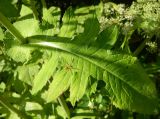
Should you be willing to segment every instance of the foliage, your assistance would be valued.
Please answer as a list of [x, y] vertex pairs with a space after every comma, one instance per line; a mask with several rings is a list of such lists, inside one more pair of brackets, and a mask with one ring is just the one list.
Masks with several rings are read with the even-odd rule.
[[[139, 63], [146, 64], [142, 61], [142, 57], [136, 57], [141, 51], [145, 43], [149, 46], [148, 51], [153, 52], [159, 48], [154, 49], [153, 43], [148, 41], [139, 46], [136, 51], [132, 53], [129, 42], [133, 34], [137, 29], [141, 31], [151, 39], [154, 36], [159, 37], [159, 6], [158, 2], [144, 2], [133, 3], [131, 7], [127, 8], [123, 5], [117, 5], [113, 3], [100, 3], [94, 6], [70, 7], [67, 9], [62, 17], [60, 9], [54, 6], [47, 8], [44, 0], [39, 1], [33, 0], [24, 0], [22, 4], [18, 1], [9, 0], [4, 2], [0, 1], [0, 22], [1, 24], [0, 31], [0, 113], [2, 118], [27, 118], [25, 119], [34, 118], [48, 119], [61, 118], [71, 118], [75, 119], [84, 118], [113, 118], [117, 110], [127, 110], [122, 113], [128, 115], [134, 112], [145, 114], [157, 114], [158, 108], [158, 97], [155, 84], [146, 72], [148, 65], [145, 65], [146, 69]], [[3, 7], [6, 3], [8, 7], [8, 11]], [[145, 8], [151, 8], [148, 13]], [[62, 18], [62, 24], [60, 22], [60, 18]], [[20, 3], [21, 7], [16, 6]]]

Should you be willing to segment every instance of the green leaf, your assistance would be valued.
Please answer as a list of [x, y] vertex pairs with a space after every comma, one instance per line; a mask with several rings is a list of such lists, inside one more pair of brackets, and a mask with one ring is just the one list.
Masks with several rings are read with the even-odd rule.
[[[55, 37], [51, 39], [42, 39], [45, 37], [38, 37], [34, 36], [29, 38], [30, 46], [36, 46], [40, 47], [49, 48], [57, 52], [60, 61], [65, 61], [64, 64], [60, 62], [60, 66], [61, 64], [63, 69], [67, 63], [69, 66], [69, 70], [73, 72], [73, 77], [70, 84], [70, 98], [72, 105], [84, 95], [88, 84], [89, 77], [91, 76], [96, 79], [100, 79], [106, 81], [106, 88], [108, 91], [111, 100], [114, 105], [119, 108], [123, 109], [127, 109], [131, 111], [143, 113], [154, 113], [157, 105], [157, 96], [156, 89], [154, 84], [148, 77], [141, 65], [139, 65], [137, 58], [122, 52], [117, 52], [109, 50], [115, 43], [117, 39], [119, 30], [117, 26], [113, 26], [108, 28], [100, 33], [97, 39], [97, 35], [93, 36], [89, 34], [88, 36], [84, 35], [86, 33], [85, 29], [91, 28], [90, 30], [86, 30], [92, 33], [99, 33], [99, 26], [95, 26], [95, 29], [93, 29], [93, 24], [100, 25], [96, 21], [94, 12], [92, 12], [92, 15], [88, 15], [91, 17], [84, 18], [84, 23], [89, 22], [86, 20], [94, 19], [89, 25], [84, 25], [83, 28], [84, 30], [74, 32], [75, 29], [79, 29], [79, 25], [78, 27], [70, 26], [77, 22], [74, 18], [74, 16], [67, 16], [66, 24], [65, 28], [60, 29], [66, 33], [59, 35], [62, 37], [66, 37], [72, 40], [67, 40], [59, 37]], [[85, 37], [88, 37], [85, 43], [84, 41]], [[58, 91], [60, 93], [56, 94], [57, 96], [63, 91]], [[75, 11], [71, 11], [71, 13], [75, 13]], [[76, 33], [77, 37], [73, 37]], [[54, 82], [51, 87], [54, 87]], [[61, 77], [65, 74], [61, 75], [58, 77]], [[55, 95], [54, 100], [57, 97]], [[70, 76], [67, 80], [69, 81]], [[70, 22], [73, 21], [74, 23]], [[59, 67], [59, 65], [56, 66]]]
[[24, 66], [19, 66], [17, 69], [19, 80], [23, 81], [23, 82], [27, 83], [27, 84], [32, 86], [34, 77], [38, 72], [39, 70], [39, 66], [37, 65], [22, 65]]
[[19, 31], [22, 35], [22, 36], [26, 37], [34, 35], [38, 35], [39, 25], [38, 21], [32, 18], [31, 19], [27, 19], [15, 22], [14, 25]]
[[0, 85], [0, 93], [4, 92], [6, 88], [6, 84], [3, 82], [1, 82]]
[[11, 0], [0, 0], [0, 11], [7, 17], [17, 17], [18, 15], [18, 11], [15, 6], [14, 4], [17, 3], [15, 1]]
[[[100, 28], [99, 27], [99, 23], [97, 19], [93, 16], [93, 17], [88, 19], [84, 21], [84, 32], [79, 34], [79, 35], [76, 36], [76, 40], [79, 40], [76, 42], [80, 41], [80, 44], [85, 43], [86, 45], [86, 43], [90, 44], [96, 40], [96, 38], [98, 35]], [[91, 40], [88, 40], [89, 39]]]
[[0, 60], [0, 72], [2, 72], [4, 67], [6, 64], [5, 65], [5, 60], [1, 59]]
[[[132, 111], [137, 111], [143, 113], [151, 113], [155, 110], [157, 102], [156, 99], [156, 91], [154, 83], [149, 79], [147, 75], [139, 64], [136, 58], [126, 54], [118, 53], [103, 49], [98, 48], [91, 46], [87, 48], [86, 47], [85, 45], [78, 45], [73, 42], [74, 40], [70, 42], [62, 41], [58, 42], [50, 41], [42, 40], [44, 41], [36, 41], [39, 43], [32, 43], [35, 45], [39, 45], [48, 47], [52, 47], [53, 49], [57, 49], [61, 50], [65, 55], [65, 51], [70, 57], [74, 58], [75, 62], [71, 61], [69, 62], [73, 62], [73, 68], [79, 69], [75, 72], [75, 77], [72, 82], [70, 90], [71, 94], [71, 101], [73, 105], [77, 99], [78, 101], [84, 94], [87, 84], [88, 78], [90, 75], [96, 78], [98, 78], [94, 76], [100, 75], [95, 72], [96, 71], [90, 72], [91, 66], [88, 65], [90, 65], [98, 71], [99, 68], [103, 71], [99, 74], [103, 74], [103, 79], [106, 83], [106, 87], [109, 92], [110, 95], [114, 105], [122, 109], [128, 109]], [[73, 57], [78, 57], [78, 59], [77, 59]]]
[[123, 109], [127, 109], [135, 112], [146, 113], [154, 113], [155, 111], [157, 102], [156, 98], [156, 91], [154, 83], [149, 79], [147, 75], [139, 64], [136, 58], [134, 57], [122, 55], [116, 56], [112, 55], [114, 56], [109, 56], [114, 59], [117, 58], [117, 60], [116, 60], [104, 67], [104, 68], [108, 69], [104, 72], [104, 78], [103, 78], [106, 83], [106, 88], [108, 91], [110, 95], [110, 98], [112, 102], [115, 106], [120, 108]]
[[42, 110], [43, 109], [41, 105], [39, 103], [33, 102], [26, 102], [25, 109], [25, 111], [29, 111], [38, 110]]
[[75, 102], [79, 100], [84, 94], [86, 90], [88, 83], [89, 78], [88, 80], [88, 78], [90, 74], [90, 69], [92, 64], [91, 64], [88, 62], [86, 62], [79, 58], [77, 61], [77, 65], [74, 66], [79, 70], [75, 73], [74, 79], [73, 77], [70, 88], [70, 100], [73, 106], [75, 103]]
[[49, 87], [47, 97], [47, 102], [55, 101], [59, 96], [69, 88], [71, 80], [72, 80], [73, 76], [74, 75], [70, 73], [72, 72], [66, 72], [64, 68], [62, 71], [57, 71], [53, 78], [53, 80]]
[[60, 23], [59, 22], [61, 14], [60, 8], [56, 7], [51, 7], [48, 9], [43, 9], [43, 20], [47, 21], [48, 23], [53, 25], [57, 28], [59, 28]]
[[9, 56], [14, 60], [17, 62], [22, 62], [23, 63], [28, 61], [29, 59], [30, 61], [32, 49], [19, 46], [15, 46], [11, 47], [9, 50], [8, 48], [7, 55]]
[[33, 81], [33, 87], [31, 92], [34, 94], [35, 94], [43, 88], [49, 79], [49, 77], [50, 79], [56, 69], [57, 63], [58, 63], [57, 60], [57, 55], [53, 54], [52, 54], [51, 58], [43, 64], [42, 68], [41, 69], [37, 75], [36, 75], [34, 80]]
[[60, 34], [59, 32], [58, 36], [63, 37], [72, 37], [76, 31], [77, 25], [77, 21], [74, 17], [74, 10], [70, 7], [66, 12], [64, 15], [63, 20], [63, 25], [60, 30]]
[[0, 28], [0, 41], [3, 41], [4, 35], [4, 34], [1, 27]]
[[[113, 26], [108, 27], [99, 34], [97, 39], [97, 43], [101, 48], [110, 49], [113, 47], [117, 40], [118, 36], [119, 32], [118, 34], [119, 31], [117, 26], [115, 25], [111, 25]], [[111, 30], [108, 30], [109, 29]], [[105, 40], [106, 39], [108, 40]]]
[[31, 15], [30, 19], [31, 18], [33, 18], [32, 11], [30, 8], [22, 4], [22, 7], [20, 13], [20, 18], [22, 19], [24, 17], [29, 18], [27, 16]]
[[28, 37], [34, 35], [45, 35], [54, 36], [52, 35], [58, 34], [59, 30], [59, 21], [58, 23], [60, 16], [60, 9], [56, 7], [53, 7], [47, 10], [48, 9], [44, 9], [43, 12], [43, 19], [42, 23], [38, 23], [40, 22], [34, 19], [32, 13], [31, 15], [32, 11], [31, 12], [30, 8], [29, 8], [23, 5], [20, 13], [21, 15], [20, 20], [15, 22], [14, 25], [20, 32], [24, 37]]

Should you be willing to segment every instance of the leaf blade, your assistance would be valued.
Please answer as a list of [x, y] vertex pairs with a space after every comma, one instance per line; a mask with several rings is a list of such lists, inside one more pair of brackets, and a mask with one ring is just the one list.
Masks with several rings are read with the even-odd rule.
[[36, 76], [34, 80], [33, 81], [33, 85], [31, 93], [32, 91], [32, 94], [35, 94], [42, 89], [52, 75], [56, 68], [58, 61], [57, 63], [57, 59], [54, 55], [53, 53], [51, 57], [45, 64], [44, 64], [39, 72]]
[[49, 87], [48, 91], [47, 92], [47, 102], [55, 101], [61, 94], [69, 88], [70, 84], [70, 80], [71, 80], [73, 76], [69, 73], [68, 73], [64, 70], [60, 71], [58, 71], [54, 76], [54, 78], [52, 82]]

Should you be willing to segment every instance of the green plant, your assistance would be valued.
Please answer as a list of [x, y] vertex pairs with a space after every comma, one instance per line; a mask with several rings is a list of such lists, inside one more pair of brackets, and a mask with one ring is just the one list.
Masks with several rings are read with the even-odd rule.
[[[1, 76], [0, 81], [0, 112], [4, 118], [40, 118], [44, 119], [51, 118], [78, 118], [95, 118], [104, 116], [99, 112], [95, 113], [97, 109], [106, 111], [111, 104], [118, 108], [140, 113], [149, 114], [156, 113], [158, 101], [155, 85], [149, 78], [144, 69], [140, 64], [137, 58], [130, 52], [117, 51], [116, 46], [120, 33], [120, 26], [115, 24], [107, 25], [105, 28], [101, 29], [99, 21], [103, 10], [103, 3], [93, 6], [88, 6], [76, 8], [71, 7], [67, 9], [62, 19], [63, 23], [61, 27], [59, 20], [61, 16], [60, 9], [56, 7], [46, 8], [45, 1], [41, 1], [43, 5], [43, 16], [41, 16], [42, 21], [39, 21], [38, 12], [39, 8], [35, 7], [36, 0], [30, 0], [28, 7], [22, 4], [22, 7], [20, 11], [20, 16], [14, 15], [15, 18], [12, 20], [10, 14], [5, 13], [5, 7], [0, 14], [0, 19], [1, 27], [0, 32], [1, 36], [0, 73]], [[9, 7], [10, 12], [16, 12], [16, 14], [18, 9], [15, 4], [11, 4], [11, 0], [5, 1], [0, 0], [0, 8], [6, 3]], [[87, 104], [83, 104], [86, 100]], [[88, 110], [85, 110], [86, 106]]]

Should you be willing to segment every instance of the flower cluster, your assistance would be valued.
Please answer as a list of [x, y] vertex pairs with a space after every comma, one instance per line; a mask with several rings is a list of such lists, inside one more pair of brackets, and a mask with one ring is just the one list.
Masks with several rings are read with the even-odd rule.
[[125, 35], [129, 33], [129, 31], [131, 31], [135, 29], [141, 29], [146, 33], [152, 35], [150, 36], [156, 35], [160, 35], [160, 27], [160, 1], [154, 0], [138, 0], [138, 2], [133, 2], [131, 6], [129, 7], [127, 7], [123, 4], [119, 4], [117, 5], [113, 3], [109, 3], [109, 2], [104, 4], [103, 16], [100, 18], [101, 28], [102, 30], [106, 28], [109, 25], [116, 24], [122, 27], [122, 33]]

